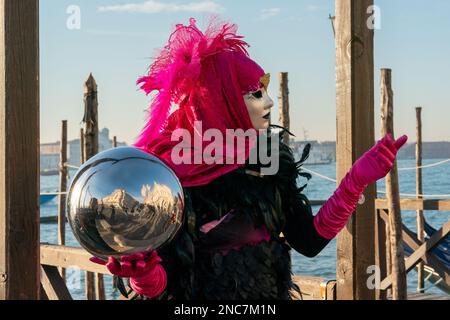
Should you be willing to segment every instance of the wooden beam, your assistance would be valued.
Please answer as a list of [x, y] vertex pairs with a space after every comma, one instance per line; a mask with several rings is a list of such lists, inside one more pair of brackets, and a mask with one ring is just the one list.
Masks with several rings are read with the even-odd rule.
[[[389, 211], [389, 223], [390, 245], [392, 284], [392, 298], [395, 300], [407, 300], [407, 286], [404, 257], [404, 253], [402, 237], [402, 224], [399, 189], [397, 165], [395, 161], [391, 170], [386, 177], [386, 195]], [[392, 85], [392, 74], [391, 69], [381, 69], [381, 136], [383, 137], [388, 133], [394, 139], [394, 103]]]
[[[422, 258], [423, 262], [427, 265], [431, 267], [443, 278], [446, 283], [450, 286], [450, 272], [448, 267], [444, 266], [442, 262], [431, 252], [427, 252]], [[417, 240], [414, 233], [410, 230], [409, 230], [407, 226], [403, 225], [403, 240], [409, 247], [415, 251], [423, 244]], [[379, 212], [380, 217], [386, 222], [389, 218], [388, 213], [381, 209]], [[381, 279], [384, 279], [384, 275]]]
[[66, 268], [71, 267], [76, 267], [83, 270], [95, 273], [110, 274], [105, 266], [100, 265], [93, 263], [88, 260], [93, 256], [81, 248], [70, 247], [66, 246], [47, 245], [41, 244], [41, 263], [44, 265], [48, 265]]
[[[374, 144], [374, 76], [373, 31], [366, 26], [369, 16], [367, 12], [368, 7], [373, 5], [373, 0], [336, 0], [335, 28], [336, 32], [336, 89], [337, 139], [336, 149], [337, 157], [337, 179], [339, 183], [346, 174], [356, 160]], [[345, 228], [337, 237], [337, 299], [375, 299], [375, 291], [367, 288], [367, 268], [375, 263], [374, 245], [375, 239], [375, 184], [371, 184], [365, 191], [365, 203], [359, 206]]]
[[0, 300], [9, 299], [38, 299], [40, 290], [39, 237], [39, 0], [0, 0]]
[[[431, 252], [427, 252], [421, 259], [424, 263], [434, 269], [443, 279], [450, 287], [450, 271], [448, 267], [444, 266], [442, 262]], [[413, 233], [405, 230], [403, 232], [403, 238], [406, 244], [411, 247], [414, 251], [418, 249], [422, 243], [418, 242], [418, 240], [413, 237]]]
[[60, 274], [57, 267], [53, 266], [43, 265], [42, 268], [42, 277], [41, 281], [45, 294], [44, 299], [49, 300], [72, 300], [72, 298], [63, 279]]
[[[406, 259], [405, 266], [406, 272], [408, 272], [420, 261], [422, 256], [423, 256], [430, 250], [436, 246], [450, 231], [450, 221], [447, 221], [442, 228], [435, 233], [412, 254]], [[380, 286], [382, 290], [387, 289], [392, 284], [393, 280], [391, 275], [382, 281]]]
[[[450, 211], [450, 200], [438, 199], [401, 199], [400, 204], [401, 210], [427, 210], [446, 211]], [[376, 199], [376, 209], [388, 209], [388, 205], [387, 200], [383, 198], [378, 198], [380, 199]]]

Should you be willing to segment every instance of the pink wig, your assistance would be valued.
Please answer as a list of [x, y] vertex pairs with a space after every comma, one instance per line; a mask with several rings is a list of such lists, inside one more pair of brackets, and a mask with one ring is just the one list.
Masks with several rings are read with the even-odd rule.
[[[178, 24], [169, 41], [151, 66], [147, 75], [139, 79], [138, 83], [147, 94], [158, 91], [151, 103], [148, 120], [134, 145], [159, 157], [174, 169], [184, 186], [203, 185], [220, 176], [237, 168], [238, 165], [219, 164], [175, 165], [170, 158], [170, 151], [177, 143], [171, 141], [171, 134], [175, 129], [183, 128], [194, 134], [194, 121], [202, 121], [203, 130], [214, 128], [225, 134], [226, 129], [240, 129], [247, 130], [253, 127], [246, 107], [242, 95], [260, 88], [260, 79], [264, 74], [263, 69], [249, 57], [246, 49], [248, 45], [237, 33], [237, 25], [212, 20], [204, 33], [197, 28], [195, 20], [191, 18], [188, 26]], [[178, 106], [177, 110], [170, 115], [171, 106]]]

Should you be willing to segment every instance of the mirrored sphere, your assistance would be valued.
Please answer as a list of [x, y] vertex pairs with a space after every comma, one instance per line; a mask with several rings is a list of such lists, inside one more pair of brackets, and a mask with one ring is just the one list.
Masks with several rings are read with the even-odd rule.
[[156, 250], [172, 240], [176, 235], [183, 222], [184, 199], [183, 190], [179, 181], [174, 172], [158, 158], [133, 147], [121, 147], [102, 152], [87, 161], [77, 172], [70, 185], [66, 202], [68, 220], [76, 238], [85, 249], [97, 257], [105, 258], [111, 256], [117, 257], [150, 250]]

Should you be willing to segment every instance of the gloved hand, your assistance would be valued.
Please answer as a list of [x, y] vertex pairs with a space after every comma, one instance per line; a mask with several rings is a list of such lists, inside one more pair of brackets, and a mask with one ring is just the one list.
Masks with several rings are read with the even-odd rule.
[[358, 159], [351, 168], [351, 172], [359, 185], [364, 187], [386, 176], [392, 168], [395, 162], [395, 158], [399, 149], [406, 143], [408, 138], [405, 134], [396, 141], [393, 140], [390, 134], [388, 134]]
[[395, 158], [399, 149], [407, 142], [407, 136], [405, 135], [394, 141], [391, 136], [388, 134], [358, 159], [344, 178], [337, 189], [334, 193], [321, 208], [318, 213], [314, 218], [314, 224], [317, 231], [321, 236], [327, 239], [332, 239], [343, 229], [347, 222], [349, 217], [354, 211], [359, 199], [367, 185], [385, 177], [392, 168], [395, 162]]
[[130, 278], [130, 287], [136, 292], [149, 298], [153, 298], [161, 294], [165, 290], [167, 283], [167, 275], [164, 269], [160, 263], [163, 260], [158, 256], [156, 251], [150, 251], [121, 257], [120, 261], [113, 257], [109, 257], [107, 262], [97, 257], [92, 257], [90, 261], [98, 264], [105, 265], [111, 273], [119, 277]]

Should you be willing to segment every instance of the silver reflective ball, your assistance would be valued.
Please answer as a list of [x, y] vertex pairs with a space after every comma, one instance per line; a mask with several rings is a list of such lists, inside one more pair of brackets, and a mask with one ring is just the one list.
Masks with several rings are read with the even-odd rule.
[[76, 238], [85, 249], [97, 257], [105, 258], [110, 256], [117, 257], [150, 250], [155, 250], [174, 239], [183, 222], [184, 199], [183, 190], [178, 179], [172, 170], [159, 159], [138, 149], [131, 147], [122, 147], [108, 150], [98, 154], [89, 160], [78, 170], [69, 188], [67, 199], [67, 210], [68, 220]]

